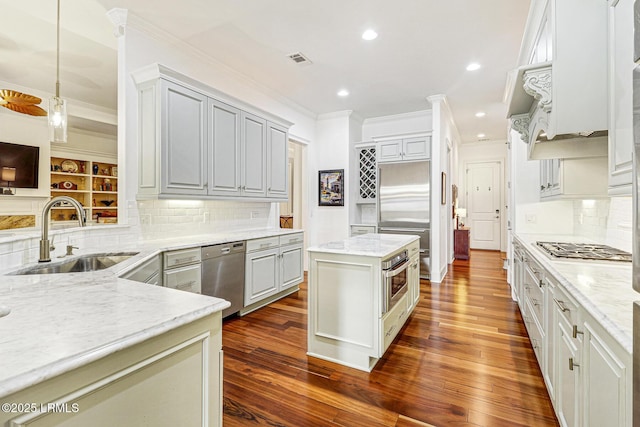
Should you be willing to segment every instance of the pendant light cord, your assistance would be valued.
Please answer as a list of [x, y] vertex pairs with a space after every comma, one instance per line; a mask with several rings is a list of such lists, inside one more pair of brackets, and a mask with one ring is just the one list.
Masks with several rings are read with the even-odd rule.
[[59, 90], [60, 86], [59, 77], [59, 65], [60, 59], [59, 61], [60, 51], [60, 0], [58, 0], [57, 3], [57, 44], [56, 51], [57, 49], [56, 62], [56, 97], [59, 98]]

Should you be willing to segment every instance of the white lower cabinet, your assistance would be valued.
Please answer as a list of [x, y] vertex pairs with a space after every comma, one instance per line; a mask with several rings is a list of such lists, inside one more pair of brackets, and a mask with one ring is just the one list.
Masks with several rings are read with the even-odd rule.
[[181, 250], [170, 251], [163, 253], [163, 262], [164, 266], [162, 282], [164, 287], [176, 289], [196, 293], [201, 293], [201, 249], [199, 248], [193, 248]]
[[252, 240], [247, 241], [247, 251], [245, 261], [245, 280], [244, 307], [239, 314], [245, 314], [258, 308], [297, 289], [296, 285], [302, 282], [304, 278], [303, 255], [303, 232]]
[[556, 412], [560, 425], [564, 427], [578, 426], [580, 419], [580, 398], [581, 390], [580, 377], [581, 361], [579, 355], [579, 348], [573, 340], [570, 331], [568, 331], [565, 322], [561, 320], [558, 325], [555, 352], [557, 356], [557, 361], [558, 389], [556, 395]]
[[410, 257], [407, 277], [408, 291], [387, 312], [383, 312], [383, 301], [384, 297], [381, 258], [374, 256], [357, 255], [352, 253], [335, 253], [330, 251], [312, 249], [309, 253], [308, 320], [307, 341], [308, 355], [331, 361], [365, 371], [370, 372], [401, 330], [415, 307], [412, 303], [419, 298], [419, 266], [415, 257], [410, 254], [419, 254], [419, 242], [416, 240], [387, 255], [392, 256], [406, 249]]
[[559, 279], [532, 261], [532, 256], [523, 245], [513, 245], [523, 251], [519, 255], [524, 261], [515, 273], [516, 289], [522, 281], [523, 298], [518, 298], [520, 310], [560, 425], [564, 427], [590, 426], [595, 427], [605, 426], [628, 427], [632, 426], [632, 356], [576, 300]]
[[[222, 426], [222, 365], [223, 361], [221, 332], [222, 328], [221, 312], [216, 312], [193, 322], [126, 348], [10, 395], [3, 397], [3, 402], [25, 405], [29, 402], [38, 402], [38, 411], [19, 414], [6, 412], [0, 413], [0, 426], [28, 427], [63, 426], [67, 427], [156, 426], [200, 426], [217, 427]], [[46, 410], [48, 404], [55, 404], [56, 410]], [[45, 410], [41, 412], [40, 404], [44, 405]]]
[[583, 358], [584, 372], [584, 398], [583, 402], [585, 426], [630, 426], [632, 422], [631, 418], [632, 392], [631, 373], [632, 363], [630, 355], [608, 336], [597, 323], [587, 320], [584, 324], [584, 354]]

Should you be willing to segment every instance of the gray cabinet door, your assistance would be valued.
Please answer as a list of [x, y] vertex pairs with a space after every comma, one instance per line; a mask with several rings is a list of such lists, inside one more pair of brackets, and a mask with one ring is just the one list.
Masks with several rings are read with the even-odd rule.
[[209, 167], [209, 195], [237, 196], [241, 193], [240, 154], [240, 137], [241, 129], [240, 110], [231, 106], [213, 99], [209, 99], [209, 155], [208, 161]]
[[267, 124], [266, 120], [254, 115], [242, 111], [242, 165], [241, 169], [242, 173], [242, 195], [250, 197], [266, 197], [266, 169], [267, 145], [266, 140], [267, 130]]
[[285, 246], [281, 247], [281, 252], [280, 256], [282, 265], [281, 274], [281, 290], [283, 290], [299, 283], [303, 280], [304, 271], [303, 270], [303, 247], [301, 243], [297, 245]]
[[267, 125], [267, 197], [281, 199], [288, 199], [288, 179], [287, 170], [288, 148], [288, 140], [287, 131], [285, 128], [269, 122]]
[[244, 307], [248, 306], [252, 304], [279, 292], [279, 248], [272, 249], [246, 254], [245, 275], [245, 284]]
[[161, 88], [162, 96], [161, 171], [161, 193], [196, 195], [206, 194], [207, 125], [206, 124], [207, 98], [203, 95], [173, 83], [162, 80]]

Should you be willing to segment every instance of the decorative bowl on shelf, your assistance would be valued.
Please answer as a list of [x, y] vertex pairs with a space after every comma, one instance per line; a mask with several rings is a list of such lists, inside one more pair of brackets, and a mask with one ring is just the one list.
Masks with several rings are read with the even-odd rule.
[[108, 207], [108, 206], [112, 205], [115, 201], [116, 200], [101, 200], [100, 203], [101, 203]]

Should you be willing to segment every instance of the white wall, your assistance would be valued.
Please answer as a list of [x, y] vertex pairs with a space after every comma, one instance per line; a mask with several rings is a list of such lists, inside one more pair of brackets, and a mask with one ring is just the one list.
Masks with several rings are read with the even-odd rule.
[[428, 98], [432, 105], [433, 130], [432, 139], [432, 196], [431, 207], [432, 211], [431, 218], [431, 282], [440, 283], [448, 271], [448, 264], [451, 260], [453, 225], [451, 210], [451, 180], [447, 178], [446, 187], [446, 204], [441, 204], [441, 173], [449, 171], [449, 176], [455, 174], [449, 170], [449, 165], [457, 155], [454, 147], [460, 143], [460, 137], [445, 96], [441, 95], [435, 95]]
[[432, 130], [432, 114], [430, 109], [408, 113], [364, 119], [362, 127], [362, 141], [369, 141], [376, 138], [426, 132]]
[[344, 169], [344, 194], [349, 196], [352, 183], [347, 179], [350, 175], [349, 164], [350, 138], [358, 136], [357, 131], [353, 131], [354, 121], [351, 117], [352, 111], [343, 111], [319, 116], [317, 121], [315, 143], [309, 146], [308, 169], [310, 174], [309, 189], [309, 214], [310, 218], [307, 229], [307, 241], [310, 246], [331, 241], [345, 239], [349, 234], [349, 200], [345, 200], [344, 206], [318, 206], [318, 174], [319, 170]]

